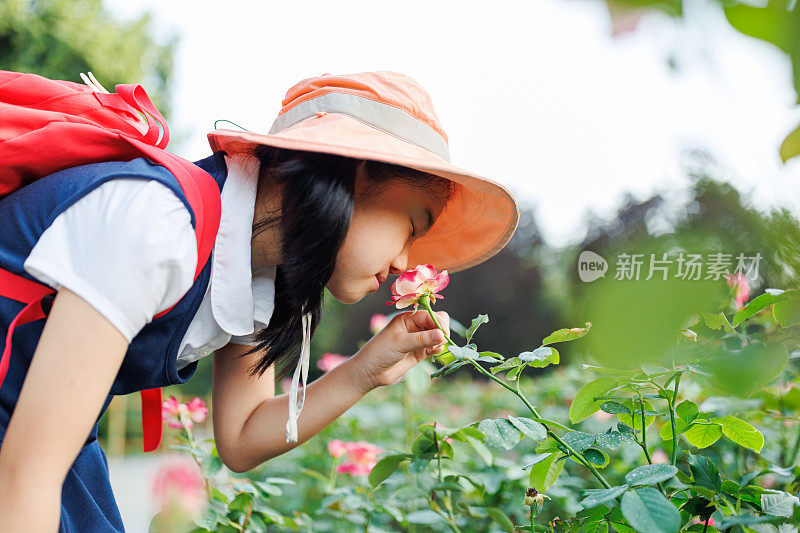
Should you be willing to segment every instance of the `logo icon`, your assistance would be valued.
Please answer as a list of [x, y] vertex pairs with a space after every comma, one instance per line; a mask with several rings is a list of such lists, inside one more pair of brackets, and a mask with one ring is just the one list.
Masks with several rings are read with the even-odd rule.
[[608, 263], [603, 257], [596, 253], [587, 250], [580, 253], [578, 261], [578, 274], [582, 282], [592, 282], [599, 278], [604, 277], [608, 269]]

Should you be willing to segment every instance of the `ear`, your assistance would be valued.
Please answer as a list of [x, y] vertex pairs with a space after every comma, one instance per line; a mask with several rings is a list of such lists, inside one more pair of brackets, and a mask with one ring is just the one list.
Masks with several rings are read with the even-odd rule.
[[368, 201], [380, 192], [380, 187], [378, 183], [370, 179], [367, 173], [366, 166], [366, 160], [361, 160], [356, 167], [354, 181], [354, 201]]

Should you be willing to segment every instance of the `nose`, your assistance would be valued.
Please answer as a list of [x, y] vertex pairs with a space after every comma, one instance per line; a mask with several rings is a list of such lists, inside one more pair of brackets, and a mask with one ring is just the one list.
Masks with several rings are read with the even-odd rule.
[[390, 275], [399, 275], [403, 273], [408, 267], [408, 257], [410, 245], [407, 245], [399, 255], [395, 257], [390, 266]]

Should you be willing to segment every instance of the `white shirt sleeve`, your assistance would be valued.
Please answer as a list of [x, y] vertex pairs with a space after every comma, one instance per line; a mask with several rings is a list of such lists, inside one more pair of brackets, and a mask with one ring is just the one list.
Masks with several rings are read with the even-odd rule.
[[86, 300], [115, 326], [129, 342], [156, 314], [169, 308], [182, 298], [192, 285], [197, 262], [196, 240], [188, 209], [169, 188], [155, 180], [144, 178], [117, 178], [105, 182], [84, 196], [57, 216], [52, 223], [42, 234], [23, 265], [29, 274], [56, 290], [64, 286]]

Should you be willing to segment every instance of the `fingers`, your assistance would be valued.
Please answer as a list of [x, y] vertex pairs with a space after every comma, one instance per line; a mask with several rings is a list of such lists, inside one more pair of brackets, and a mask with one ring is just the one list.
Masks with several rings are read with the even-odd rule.
[[418, 331], [401, 335], [397, 347], [400, 352], [405, 353], [421, 350], [427, 353], [427, 348], [436, 347], [442, 344], [445, 340], [443, 333], [437, 329], [428, 329], [430, 330]]
[[[436, 325], [428, 312], [424, 309], [420, 309], [415, 313], [408, 313], [406, 314], [414, 328], [409, 327], [409, 331], [416, 329], [418, 330], [431, 329], [436, 327]], [[450, 336], [450, 318], [447, 312], [443, 311], [435, 311], [434, 314], [440, 326], [444, 330], [448, 337]]]

